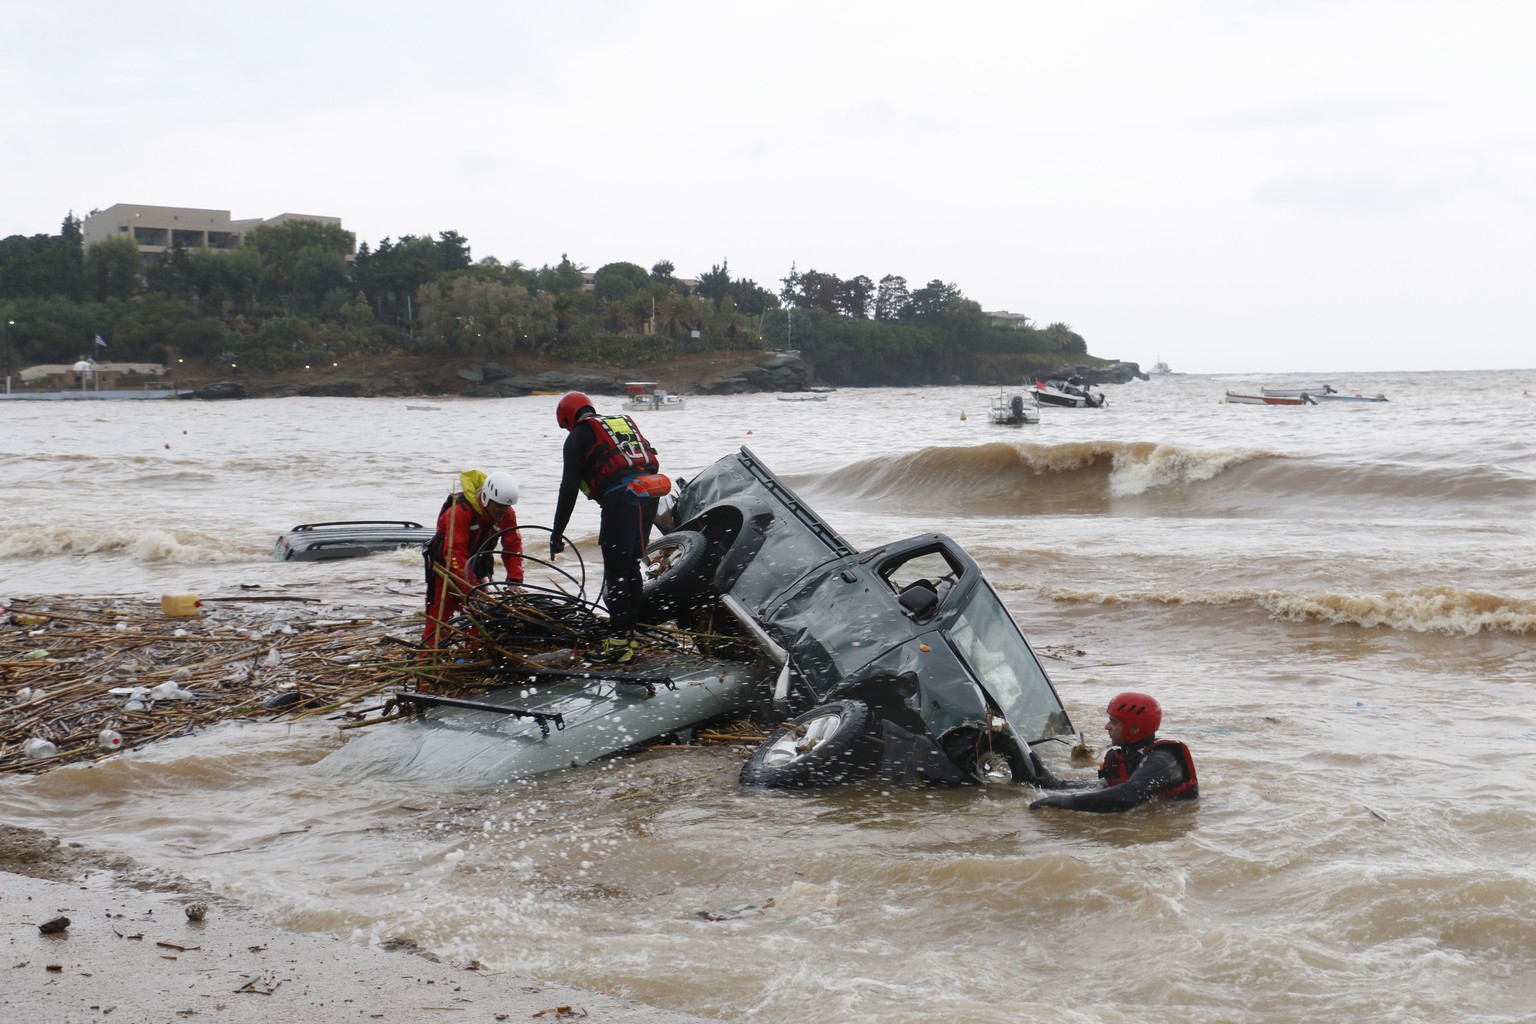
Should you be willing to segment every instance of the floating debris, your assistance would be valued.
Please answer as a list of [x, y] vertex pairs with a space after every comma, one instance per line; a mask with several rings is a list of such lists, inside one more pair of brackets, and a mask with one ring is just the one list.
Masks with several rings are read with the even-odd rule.
[[[502, 617], [485, 622], [493, 650], [458, 639], [436, 658], [418, 658], [421, 613], [378, 609], [327, 607], [307, 598], [281, 598], [301, 605], [276, 606], [274, 597], [203, 597], [201, 617], [168, 619], [156, 603], [137, 598], [43, 597], [12, 599], [8, 616], [0, 610], [0, 718], [0, 772], [44, 772], [65, 764], [94, 761], [231, 720], [324, 716], [348, 730], [409, 717], [390, 708], [395, 691], [429, 690], [438, 695], [474, 697], [503, 685], [487, 670], [493, 663], [547, 669], [549, 663], [580, 663], [587, 635], [565, 619], [544, 615], [549, 602], [494, 605]], [[739, 638], [646, 627], [647, 648], [730, 650]], [[746, 723], [717, 723], [688, 737], [687, 745], [750, 744], [761, 738], [761, 729]], [[45, 633], [47, 658], [27, 658]], [[24, 621], [45, 623], [36, 629], [20, 629]]]
[[[317, 607], [206, 605], [201, 619], [167, 619], [156, 602], [125, 598], [39, 597], [9, 601], [10, 613], [0, 618], [0, 704], [8, 712], [0, 720], [0, 773], [46, 771], [62, 764], [94, 760], [231, 719], [332, 712], [385, 690], [411, 687], [421, 669], [405, 636], [420, 633], [419, 615], [379, 616], [370, 609], [345, 618], [332, 606], [321, 625]], [[269, 708], [263, 705], [285, 685], [255, 668], [281, 659], [286, 674], [303, 678], [307, 699]], [[344, 654], [349, 660], [341, 673], [330, 663]]]

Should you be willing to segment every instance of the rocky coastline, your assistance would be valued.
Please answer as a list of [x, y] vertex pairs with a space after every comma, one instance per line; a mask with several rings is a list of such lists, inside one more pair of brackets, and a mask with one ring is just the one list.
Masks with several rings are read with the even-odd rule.
[[[285, 397], [440, 397], [497, 398], [577, 390], [599, 395], [624, 395], [627, 381], [651, 380], [672, 393], [687, 395], [725, 395], [767, 392], [802, 392], [827, 384], [816, 375], [814, 366], [794, 352], [736, 351], [711, 353], [642, 367], [529, 360], [450, 363], [440, 358], [398, 357], [359, 357], [329, 368], [245, 373], [180, 388], [180, 397], [201, 400]], [[941, 383], [1002, 386], [1022, 380], [1026, 375], [1065, 376], [1086, 369], [1080, 365], [1035, 360], [1009, 369], [1010, 380], [981, 382], [952, 379]], [[1116, 362], [1086, 370], [1093, 383], [1121, 383], [1146, 376], [1135, 363]]]

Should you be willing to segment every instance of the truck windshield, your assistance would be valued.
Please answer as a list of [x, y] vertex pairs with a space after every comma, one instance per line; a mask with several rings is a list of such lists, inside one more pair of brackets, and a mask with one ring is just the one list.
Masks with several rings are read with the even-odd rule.
[[958, 615], [948, 634], [949, 642], [1020, 737], [1031, 743], [1071, 730], [1070, 723], [1049, 680], [1030, 647], [994, 591], [984, 583], [977, 586], [966, 606]]

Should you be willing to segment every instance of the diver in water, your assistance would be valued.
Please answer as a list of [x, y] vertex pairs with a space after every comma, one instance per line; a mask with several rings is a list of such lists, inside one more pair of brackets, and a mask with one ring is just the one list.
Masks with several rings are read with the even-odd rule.
[[1198, 798], [1198, 782], [1192, 755], [1184, 743], [1155, 736], [1163, 718], [1159, 703], [1147, 694], [1128, 692], [1116, 695], [1108, 704], [1106, 730], [1111, 744], [1095, 780], [1066, 780], [1053, 775], [1032, 751], [1037, 785], [1044, 789], [1076, 791], [1050, 794], [1029, 804], [1031, 810], [1049, 807], [1096, 812], [1121, 812], [1153, 800], [1190, 800]]

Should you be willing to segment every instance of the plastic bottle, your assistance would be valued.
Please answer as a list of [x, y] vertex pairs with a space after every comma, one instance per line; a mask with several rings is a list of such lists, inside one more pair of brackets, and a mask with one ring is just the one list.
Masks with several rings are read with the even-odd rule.
[[102, 749], [109, 750], [119, 750], [123, 745], [123, 737], [115, 730], [108, 729], [102, 731], [98, 737], [98, 744]]
[[39, 737], [34, 737], [27, 740], [23, 748], [24, 755], [35, 760], [41, 760], [56, 756], [58, 752], [57, 747], [52, 741]]

